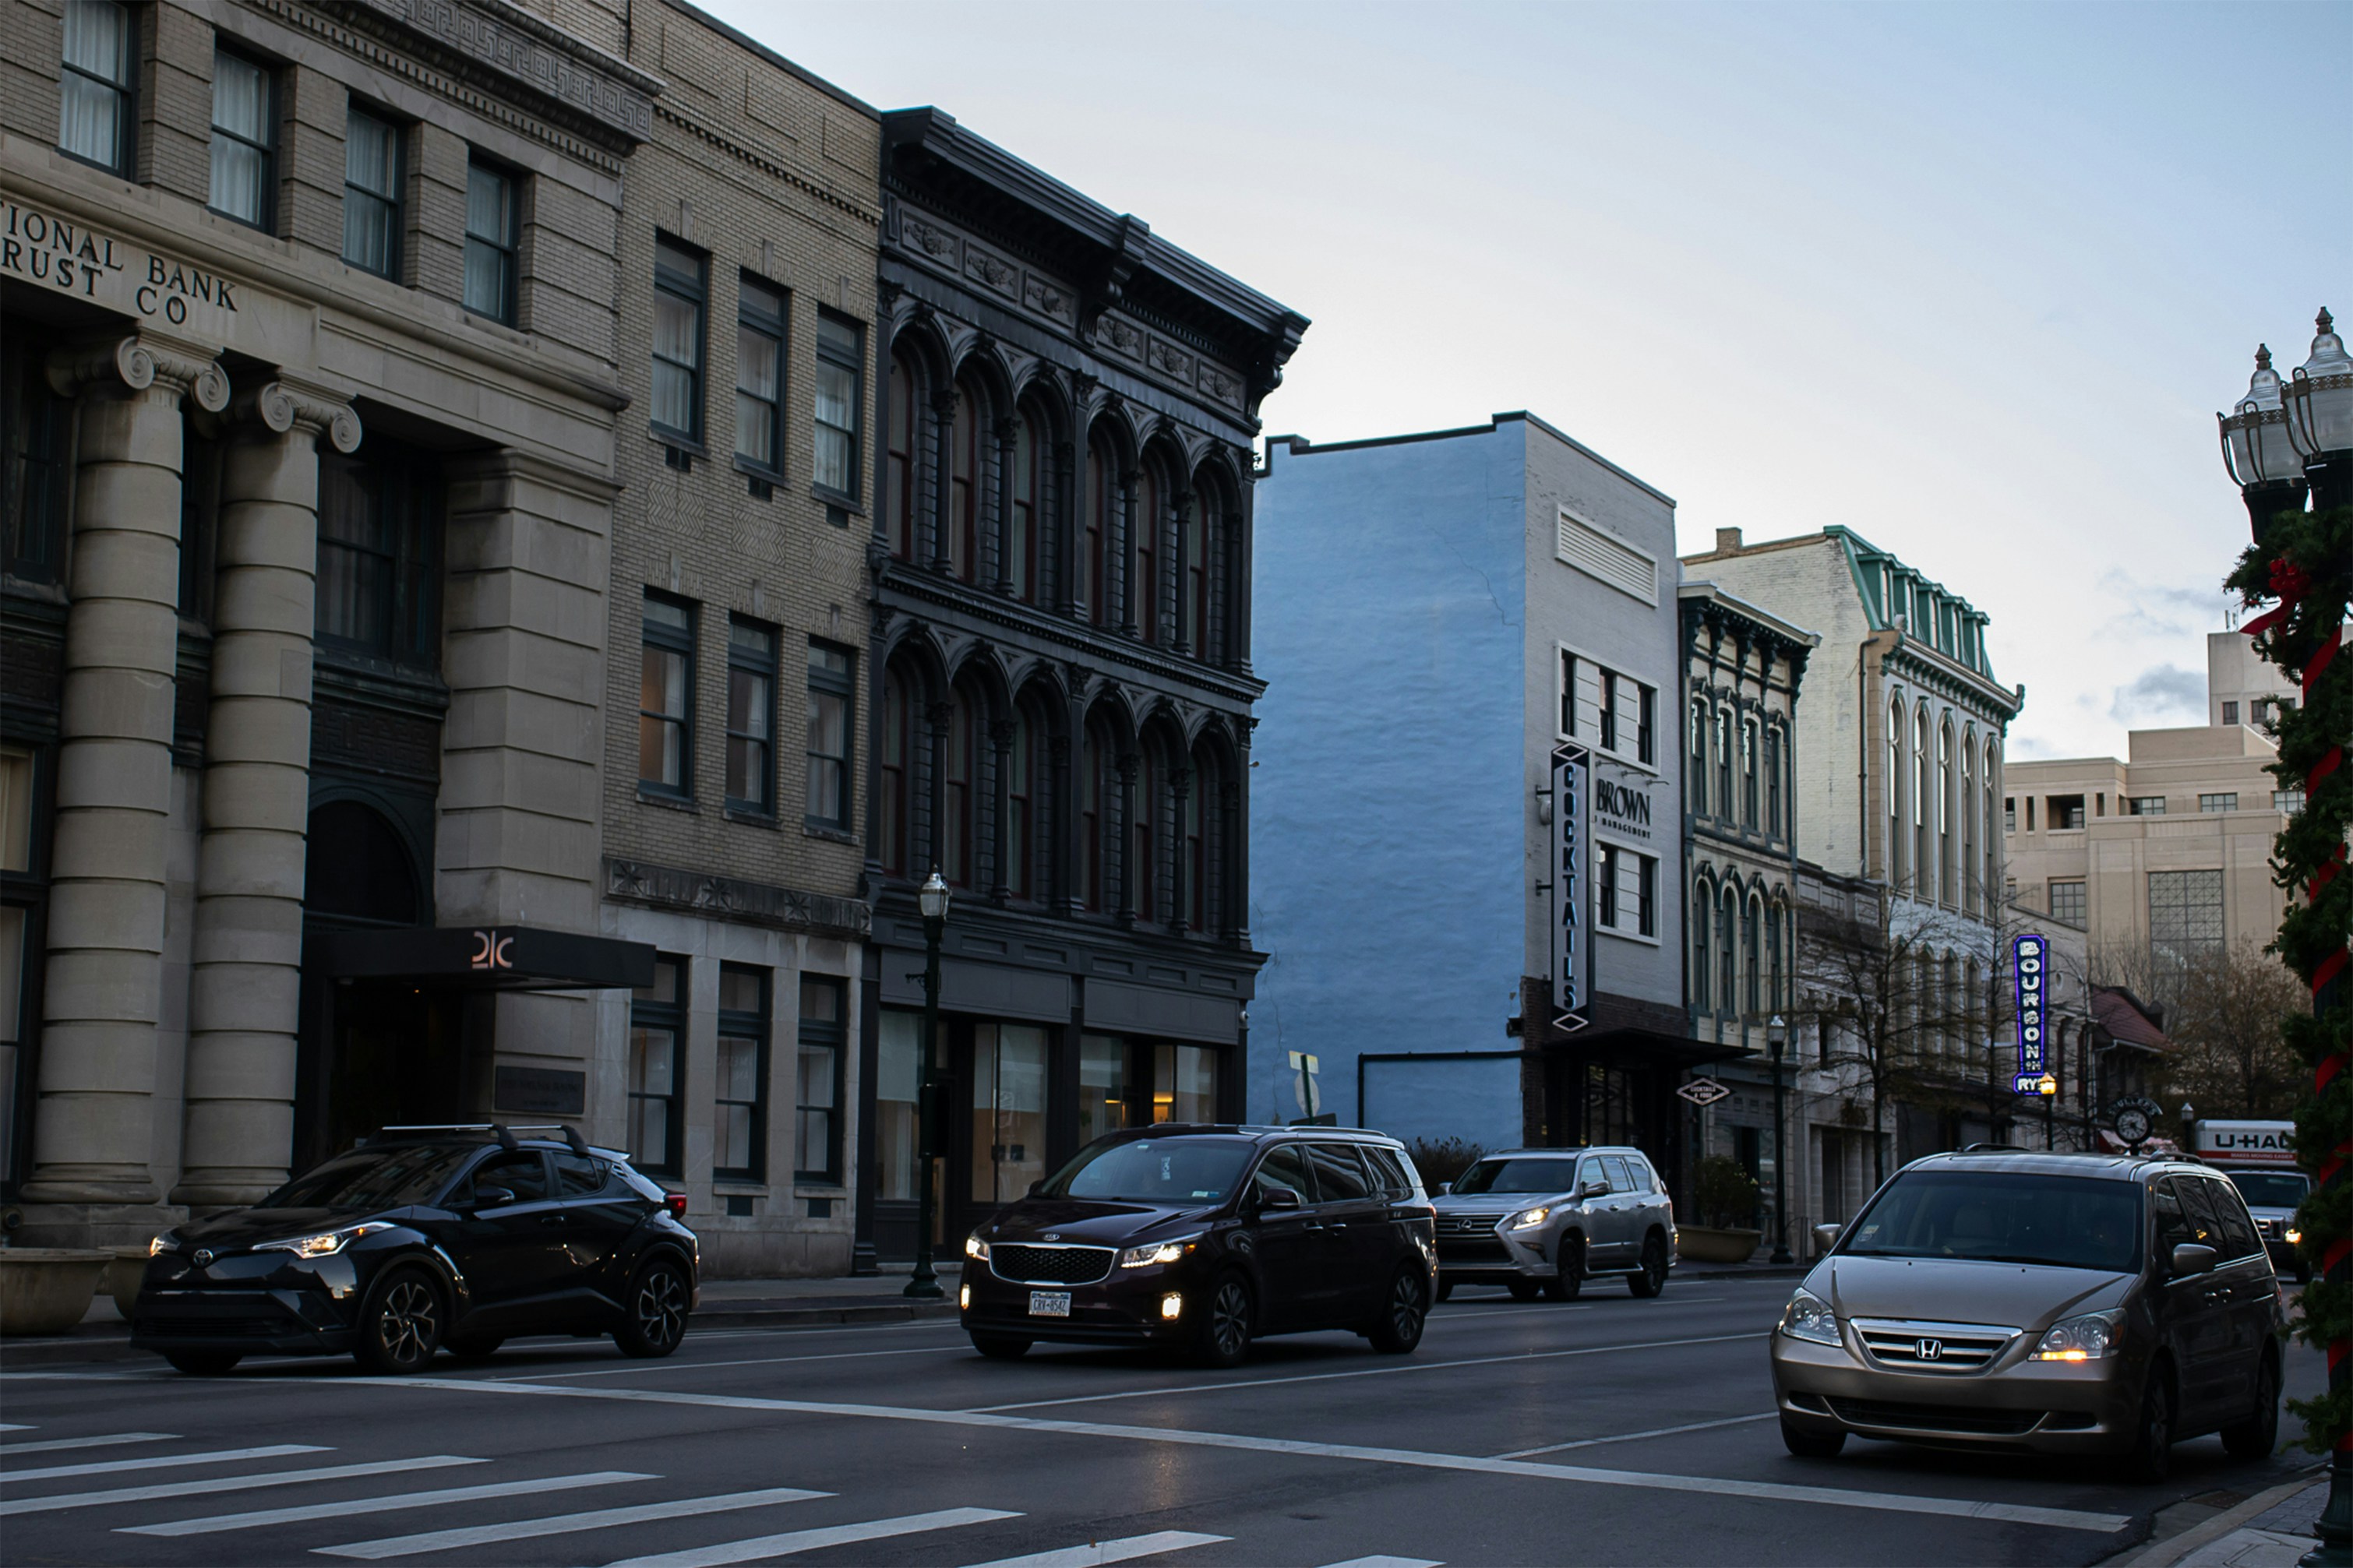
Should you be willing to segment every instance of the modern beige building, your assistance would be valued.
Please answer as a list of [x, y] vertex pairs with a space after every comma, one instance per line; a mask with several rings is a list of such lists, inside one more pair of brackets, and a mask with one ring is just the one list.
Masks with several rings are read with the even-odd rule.
[[187, 1209], [245, 1203], [381, 1121], [575, 1119], [610, 1137], [625, 1124], [617, 1073], [600, 1064], [593, 995], [652, 979], [652, 950], [603, 935], [607, 798], [602, 788], [619, 413], [638, 402], [622, 373], [617, 300], [646, 286], [621, 224], [625, 161], [651, 134], [659, 77], [626, 60], [624, 5], [570, 5], [564, 27], [501, 0], [346, 5], [0, 0], [0, 454], [5, 454], [0, 752], [0, 1172], [34, 1241], [134, 1242]]
[[2277, 667], [2256, 655], [2250, 638], [2243, 631], [2225, 630], [2207, 635], [2207, 723], [2223, 726], [2244, 724], [2257, 727], [2273, 716], [2279, 705], [2295, 706], [2298, 689]]
[[2127, 760], [2101, 757], [2010, 763], [2004, 783], [2006, 858], [2018, 905], [2084, 931], [2094, 972], [2104, 957], [2127, 960], [2266, 942], [2276, 930], [2284, 898], [2270, 871], [2272, 842], [2295, 800], [2266, 770], [2277, 748], [2257, 730], [2235, 723], [2130, 732]]

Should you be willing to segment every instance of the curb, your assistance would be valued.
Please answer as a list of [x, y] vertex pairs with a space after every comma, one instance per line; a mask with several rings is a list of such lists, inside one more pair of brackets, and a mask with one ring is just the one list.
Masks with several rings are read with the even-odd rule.
[[2168, 1568], [2201, 1548], [2234, 1531], [2292, 1498], [2315, 1486], [2326, 1484], [2326, 1468], [2317, 1466], [2295, 1479], [2274, 1486], [2185, 1531], [2127, 1554], [2106, 1559], [2105, 1568]]

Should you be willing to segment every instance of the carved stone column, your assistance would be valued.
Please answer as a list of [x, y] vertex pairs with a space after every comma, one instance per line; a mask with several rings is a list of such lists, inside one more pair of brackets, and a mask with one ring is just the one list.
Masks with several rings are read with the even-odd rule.
[[308, 812], [320, 438], [344, 454], [358, 447], [361, 425], [346, 403], [276, 381], [238, 400], [240, 419], [223, 465], [213, 664], [193, 946], [183, 1174], [171, 1201], [198, 1207], [251, 1205], [285, 1180], [291, 1149]]
[[75, 1206], [27, 1215], [41, 1240], [130, 1241], [152, 1220], [133, 1210], [78, 1205], [153, 1205], [160, 1195], [151, 1168], [165, 902], [178, 597], [184, 397], [214, 413], [227, 405], [228, 381], [211, 358], [139, 335], [54, 354], [47, 368], [52, 386], [79, 400], [78, 472], [64, 669], [34, 1171], [23, 1194], [33, 1205]]

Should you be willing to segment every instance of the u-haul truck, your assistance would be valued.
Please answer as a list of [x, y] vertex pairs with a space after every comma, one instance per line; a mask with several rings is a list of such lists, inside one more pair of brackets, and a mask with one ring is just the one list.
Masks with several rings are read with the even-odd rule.
[[2293, 1123], [2285, 1121], [2234, 1121], [2207, 1120], [2193, 1123], [2193, 1154], [2205, 1162], [2227, 1168], [2253, 1166], [2293, 1166]]

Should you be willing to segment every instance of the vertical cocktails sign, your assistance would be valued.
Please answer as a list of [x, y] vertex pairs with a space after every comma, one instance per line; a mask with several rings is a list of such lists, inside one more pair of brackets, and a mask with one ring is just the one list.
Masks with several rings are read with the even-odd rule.
[[1566, 1032], [1581, 1029], [1588, 1023], [1592, 984], [1589, 891], [1591, 754], [1587, 747], [1564, 742], [1555, 747], [1550, 763], [1553, 811], [1550, 860], [1552, 935], [1551, 955], [1555, 1028]]
[[2013, 941], [2013, 965], [2018, 1047], [2013, 1089], [2019, 1094], [2039, 1094], [2046, 1070], [2046, 1016], [2048, 985], [2047, 939], [2038, 932], [2019, 934]]

